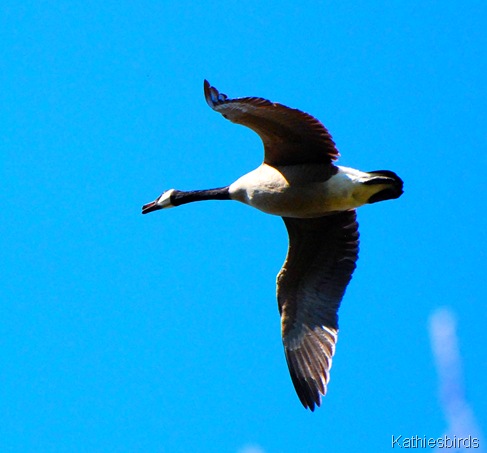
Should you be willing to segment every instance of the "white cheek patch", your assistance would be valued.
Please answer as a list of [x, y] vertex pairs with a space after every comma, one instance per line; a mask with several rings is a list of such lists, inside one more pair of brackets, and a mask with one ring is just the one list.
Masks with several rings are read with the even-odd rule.
[[175, 206], [171, 203], [170, 196], [174, 193], [175, 189], [170, 189], [162, 194], [157, 201], [156, 204], [162, 208], [170, 208]]

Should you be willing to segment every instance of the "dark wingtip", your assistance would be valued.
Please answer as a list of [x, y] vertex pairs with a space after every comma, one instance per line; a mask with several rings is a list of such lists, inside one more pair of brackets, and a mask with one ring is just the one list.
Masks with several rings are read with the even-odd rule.
[[212, 108], [214, 107], [214, 103], [212, 97], [211, 88], [212, 88], [209, 82], [205, 78], [204, 83], [204, 93], [207, 104]]
[[285, 355], [289, 368], [291, 379], [297, 395], [301, 403], [305, 409], [309, 409], [313, 413], [316, 407], [320, 407], [322, 399], [320, 391], [309, 381], [305, 379], [298, 377], [294, 368], [294, 362], [292, 358], [286, 350]]
[[205, 78], [204, 83], [204, 93], [207, 104], [213, 109], [219, 104], [224, 102], [229, 98], [224, 94], [219, 92], [216, 88], [211, 86], [209, 82]]

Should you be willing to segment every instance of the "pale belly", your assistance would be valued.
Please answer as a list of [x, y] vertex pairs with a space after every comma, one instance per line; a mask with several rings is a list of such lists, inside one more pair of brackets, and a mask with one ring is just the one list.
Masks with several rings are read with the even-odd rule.
[[267, 213], [287, 217], [296, 217], [300, 218], [319, 217], [332, 212], [347, 210], [355, 208], [361, 205], [357, 201], [352, 198], [347, 193], [345, 197], [335, 197], [328, 189], [324, 183], [316, 187], [289, 187], [283, 190], [274, 192], [254, 190], [250, 195], [248, 204], [253, 207]]
[[362, 186], [355, 176], [368, 175], [362, 172], [348, 173], [340, 169], [338, 173], [326, 181], [318, 182], [303, 182], [302, 171], [296, 178], [288, 168], [286, 173], [264, 165], [245, 175], [230, 186], [232, 198], [247, 204], [266, 213], [287, 217], [307, 218], [318, 217], [334, 212], [354, 209], [364, 204], [368, 200], [368, 195], [363, 193], [367, 186]]

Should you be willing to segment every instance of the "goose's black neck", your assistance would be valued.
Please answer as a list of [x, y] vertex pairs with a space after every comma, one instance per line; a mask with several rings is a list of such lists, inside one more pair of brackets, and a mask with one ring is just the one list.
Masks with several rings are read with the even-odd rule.
[[205, 190], [183, 191], [175, 190], [171, 195], [170, 199], [172, 205], [177, 206], [188, 203], [192, 202], [208, 200], [230, 200], [229, 186], [225, 187]]

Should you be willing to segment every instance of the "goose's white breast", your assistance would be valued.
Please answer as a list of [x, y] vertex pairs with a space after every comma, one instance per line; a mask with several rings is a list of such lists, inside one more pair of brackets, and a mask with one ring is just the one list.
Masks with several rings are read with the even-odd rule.
[[243, 176], [229, 186], [231, 198], [240, 201], [264, 212], [280, 216], [305, 218], [310, 217], [318, 217], [334, 211], [341, 211], [355, 208], [367, 202], [369, 189], [361, 183], [368, 178], [368, 174], [360, 171], [343, 167], [338, 167], [338, 172], [329, 179], [324, 175], [322, 179], [316, 177], [317, 166], [311, 165], [288, 166], [277, 168], [264, 164], [253, 171]]

